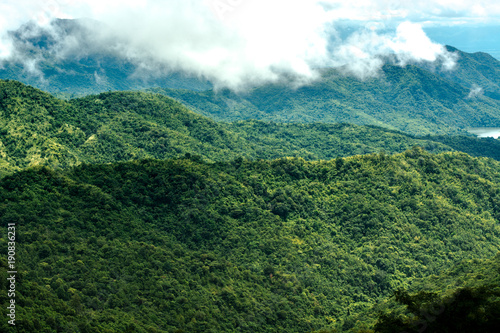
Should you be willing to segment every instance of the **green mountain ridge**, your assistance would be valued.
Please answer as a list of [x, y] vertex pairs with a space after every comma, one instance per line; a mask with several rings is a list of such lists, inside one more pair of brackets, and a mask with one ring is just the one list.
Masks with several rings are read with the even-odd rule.
[[474, 89], [480, 89], [477, 93], [482, 93], [487, 96], [496, 99], [500, 99], [500, 83], [499, 79], [500, 71], [500, 62], [488, 54], [483, 52], [469, 53], [463, 52], [451, 46], [446, 46], [448, 51], [456, 54], [457, 56], [456, 64], [453, 70], [445, 71], [436, 71], [434, 68], [434, 72], [444, 78], [457, 83], [467, 88]]
[[[42, 167], [30, 168], [0, 179], [0, 220], [2, 224], [16, 223], [19, 280], [16, 331], [139, 332], [304, 332], [323, 329], [347, 330], [356, 326], [355, 319], [398, 289], [410, 287], [413, 280], [439, 273], [463, 260], [492, 258], [500, 249], [499, 162], [485, 158], [474, 158], [462, 153], [429, 154], [418, 147], [399, 155], [372, 154], [311, 163], [297, 158], [251, 161], [238, 159], [231, 162], [205, 163], [187, 158], [162, 161], [150, 160], [108, 164], [87, 164], [64, 170], [55, 171]], [[7, 283], [5, 257], [1, 259], [3, 286]], [[3, 320], [2, 332], [13, 332]], [[2, 305], [6, 299], [6, 288], [2, 288]]]
[[369, 79], [363, 81], [346, 75], [334, 69], [326, 70], [322, 73], [321, 79], [305, 86], [295, 89], [283, 85], [273, 84], [258, 87], [248, 92], [238, 94], [227, 91], [212, 91], [196, 92], [188, 90], [164, 89], [151, 89], [147, 90], [175, 98], [195, 111], [218, 120], [231, 121], [243, 119], [258, 119], [285, 122], [343, 122], [361, 125], [376, 125], [398, 130], [415, 135], [460, 133], [469, 127], [494, 127], [500, 125], [500, 101], [481, 94], [471, 96], [471, 89], [449, 80], [414, 65], [405, 66], [385, 65], [380, 77]]
[[401, 152], [418, 145], [432, 152], [462, 150], [471, 154], [499, 158], [498, 140], [481, 140], [470, 137], [416, 137], [377, 127], [370, 127], [346, 124], [283, 124], [259, 121], [242, 121], [231, 123], [221, 123], [196, 114], [169, 98], [159, 95], [135, 92], [123, 92], [105, 93], [67, 101], [60, 100], [37, 89], [12, 81], [0, 81], [0, 167], [3, 172], [12, 172], [30, 166], [45, 165], [57, 168], [64, 168], [82, 163], [107, 163], [145, 158], [165, 159], [191, 154], [198, 155], [208, 161], [222, 161], [239, 157], [254, 159], [271, 159], [289, 156], [302, 157], [308, 160], [330, 159], [342, 156], [380, 152], [391, 154]]

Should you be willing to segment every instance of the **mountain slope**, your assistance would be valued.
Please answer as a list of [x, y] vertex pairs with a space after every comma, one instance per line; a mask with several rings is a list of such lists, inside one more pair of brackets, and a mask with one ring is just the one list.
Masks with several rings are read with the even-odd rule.
[[[160, 161], [141, 161], [100, 165], [84, 165], [65, 171], [54, 171], [44, 168], [30, 168], [0, 180], [0, 220], [2, 224], [16, 223], [18, 250], [19, 294], [16, 299], [18, 312], [17, 332], [76, 329], [95, 332], [153, 331], [300, 332], [330, 328], [349, 328], [353, 322], [344, 321], [347, 316], [362, 313], [396, 289], [408, 287], [413, 279], [436, 274], [464, 259], [493, 257], [500, 249], [499, 162], [484, 158], [476, 159], [461, 153], [430, 154], [416, 148], [403, 154], [392, 156], [380, 154], [337, 159], [329, 162], [306, 162], [300, 159], [257, 161], [238, 160], [228, 163], [206, 164], [187, 159]], [[3, 320], [2, 331], [11, 332]], [[0, 262], [6, 268], [5, 256]]]
[[433, 70], [437, 74], [446, 79], [457, 83], [471, 90], [469, 94], [473, 95], [482, 94], [491, 98], [500, 99], [500, 61], [494, 58], [490, 55], [484, 52], [470, 53], [463, 52], [451, 46], [446, 46], [447, 50], [457, 55], [456, 65], [452, 71], [440, 71], [427, 65], [421, 67]]
[[[283, 124], [258, 121], [245, 121], [230, 123], [218, 123], [190, 111], [182, 105], [165, 96], [134, 92], [123, 92], [105, 93], [67, 101], [59, 100], [48, 94], [17, 82], [0, 80], [0, 149], [1, 169], [6, 172], [36, 165], [46, 165], [57, 168], [64, 168], [82, 163], [105, 163], [142, 158], [157, 158], [162, 159], [183, 156], [187, 154], [198, 155], [209, 161], [220, 161], [242, 157], [254, 159], [262, 158], [270, 159], [288, 156], [302, 157], [308, 160], [331, 159], [340, 156], [346, 156], [384, 151], [389, 154], [405, 151], [418, 144], [431, 152], [449, 151], [458, 140], [451, 139], [445, 144], [426, 138], [419, 138], [380, 128], [343, 124]], [[481, 144], [486, 143], [494, 147], [489, 141], [475, 141], [470, 147], [464, 144], [467, 152], [496, 157], [495, 150], [488, 152]], [[463, 142], [471, 142], [472, 138], [463, 137]]]
[[[97, 21], [56, 19], [47, 28], [42, 28], [32, 23], [25, 24], [16, 31], [10, 33], [15, 49], [15, 55], [8, 61], [0, 64], [0, 78], [18, 80], [63, 97], [71, 97], [116, 90], [136, 90], [157, 86], [198, 90], [209, 89], [212, 85], [205, 80], [201, 80], [191, 75], [159, 67], [152, 71], [145, 71], [141, 69], [140, 65], [128, 59], [126, 54], [122, 54], [114, 49], [121, 49], [116, 40], [112, 39], [107, 42], [110, 49], [106, 50], [97, 46], [94, 34], [89, 26], [97, 26], [102, 30], [106, 31], [110, 28]], [[73, 40], [78, 40], [80, 46], [77, 50], [71, 47]]]
[[320, 80], [296, 89], [277, 84], [258, 87], [247, 93], [237, 94], [226, 91], [217, 92], [211, 91], [201, 92], [167, 89], [154, 89], [150, 91], [164, 94], [177, 99], [196, 111], [219, 120], [260, 119], [284, 122], [344, 122], [356, 124], [382, 126], [417, 135], [444, 133], [457, 133], [469, 127], [481, 126], [492, 127], [500, 125], [500, 101], [481, 95], [470, 96], [470, 88], [448, 80], [421, 68], [411, 65], [405, 67], [386, 65], [380, 77], [361, 81], [353, 77], [348, 77], [335, 70], [325, 70]]
[[[162, 158], [173, 157], [190, 153], [202, 155], [210, 159], [217, 159], [229, 155], [237, 156], [237, 152], [243, 148], [240, 139], [211, 120], [195, 114], [176, 102], [166, 97], [140, 93], [109, 93], [66, 102], [55, 98], [48, 94], [16, 82], [0, 81], [0, 103], [2, 115], [1, 121], [3, 149], [3, 159], [14, 168], [21, 168], [31, 165], [45, 164], [57, 167], [64, 167], [84, 162], [109, 162], [151, 157]], [[236, 145], [234, 153], [228, 145]]]

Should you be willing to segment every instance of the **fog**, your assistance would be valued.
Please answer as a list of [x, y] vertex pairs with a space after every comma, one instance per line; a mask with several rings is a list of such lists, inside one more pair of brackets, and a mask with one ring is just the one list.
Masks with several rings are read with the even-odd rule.
[[[433, 42], [426, 36], [422, 28], [426, 17], [450, 17], [451, 3], [441, 2], [439, 6], [424, 2], [435, 10], [427, 13], [423, 3], [387, 1], [374, 2], [316, 1], [210, 0], [158, 1], [154, 0], [132, 1], [82, 1], [63, 0], [50, 2], [43, 6], [34, 1], [9, 2], [0, 5], [5, 14], [0, 21], [0, 65], [12, 60], [23, 65], [32, 75], [42, 75], [37, 65], [48, 55], [55, 60], [78, 59], [93, 54], [107, 54], [134, 63], [138, 67], [137, 75], [165, 75], [171, 71], [181, 71], [210, 81], [217, 87], [227, 87], [235, 90], [270, 82], [287, 82], [292, 85], [306, 84], [316, 79], [320, 68], [337, 67], [348, 75], [354, 75], [362, 79], [378, 75], [383, 64], [389, 60], [402, 66], [411, 62], [434, 61], [445, 70], [453, 69], [456, 58], [441, 45]], [[52, 23], [53, 18], [76, 18], [83, 17], [83, 29], [70, 31]], [[31, 52], [26, 52], [30, 47], [25, 41], [32, 39], [38, 35], [51, 36], [50, 48], [37, 47]], [[470, 8], [471, 3], [458, 1], [455, 5], [455, 14]], [[340, 32], [346, 22], [354, 22], [356, 29], [347, 35]], [[30, 25], [23, 28], [23, 36], [17, 35], [17, 41], [10, 32], [29, 21]], [[476, 2], [475, 12], [481, 12], [485, 2]]]

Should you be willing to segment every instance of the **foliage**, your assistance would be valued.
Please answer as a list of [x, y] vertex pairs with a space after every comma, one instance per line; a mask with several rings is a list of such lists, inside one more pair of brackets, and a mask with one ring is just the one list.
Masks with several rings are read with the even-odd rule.
[[237, 94], [227, 91], [197, 91], [169, 89], [152, 89], [151, 91], [164, 94], [177, 99], [195, 111], [218, 120], [232, 121], [246, 119], [257, 119], [284, 122], [323, 122], [330, 123], [343, 122], [361, 125], [376, 125], [398, 130], [415, 135], [440, 134], [453, 134], [460, 133], [468, 127], [497, 127], [500, 123], [499, 100], [485, 95], [470, 95], [471, 87], [465, 86], [415, 65], [399, 66], [385, 65], [379, 77], [363, 80], [348, 76], [340, 70], [328, 69], [322, 71], [320, 79], [300, 88], [292, 88], [284, 84], [270, 84], [258, 87], [248, 92]]
[[411, 294], [407, 291], [395, 291], [395, 301], [405, 306], [403, 310], [381, 313], [375, 326], [375, 332], [422, 332], [497, 332], [500, 325], [500, 291], [499, 287], [500, 279], [500, 253], [495, 258], [488, 260], [469, 260], [437, 276], [426, 278], [416, 284], [413, 288], [421, 291]]
[[[144, 332], [305, 332], [313, 330], [351, 329], [356, 324], [351, 320], [391, 294], [393, 290], [409, 288], [413, 280], [437, 274], [463, 260], [493, 257], [500, 250], [500, 187], [499, 162], [484, 158], [474, 158], [462, 153], [429, 154], [418, 147], [398, 155], [375, 154], [311, 162], [298, 158], [252, 161], [239, 158], [231, 162], [206, 163], [195, 157], [161, 161], [149, 160], [107, 164], [84, 164], [65, 170], [53, 170], [43, 167], [30, 168], [0, 179], [0, 224], [16, 222], [18, 243], [19, 302], [17, 331]], [[7, 297], [3, 291], [2, 305]], [[3, 248], [7, 239], [1, 238]], [[2, 331], [9, 332], [3, 323]]]
[[394, 317], [390, 315], [382, 315], [375, 327], [375, 332], [387, 333], [394, 332], [420, 332], [424, 330], [428, 332], [497, 332], [500, 325], [500, 291], [497, 286], [483, 286], [483, 287], [459, 289], [447, 299], [439, 299], [435, 294], [423, 293], [412, 295], [402, 292], [396, 294], [396, 300], [407, 306], [408, 310], [415, 314], [411, 319], [403, 319]]
[[[14, 81], [0, 81], [0, 172], [7, 173], [29, 166], [46, 165], [56, 168], [64, 168], [82, 163], [107, 163], [144, 158], [154, 158], [163, 159], [183, 156], [189, 154], [202, 156], [206, 161], [222, 161], [239, 157], [251, 159], [271, 159], [289, 156], [315, 160], [379, 152], [390, 154], [402, 152], [416, 145], [435, 153], [450, 150], [457, 140], [449, 139], [443, 144], [433, 137], [415, 137], [398, 132], [373, 126], [368, 127], [349, 124], [283, 124], [259, 121], [240, 121], [232, 123], [218, 123], [190, 111], [178, 102], [164, 96], [135, 92], [113, 92], [72, 100], [68, 102], [57, 99], [46, 93]], [[465, 137], [461, 141], [471, 142], [477, 154], [498, 158], [495, 149], [486, 150], [489, 146]], [[494, 143], [483, 141], [493, 147]]]
[[464, 152], [473, 156], [479, 157], [482, 156], [489, 157], [500, 161], [500, 140], [491, 138], [477, 138], [459, 135], [451, 136], [442, 135], [438, 136], [435, 136], [429, 136], [419, 137], [419, 138], [435, 142], [439, 142], [455, 150]]

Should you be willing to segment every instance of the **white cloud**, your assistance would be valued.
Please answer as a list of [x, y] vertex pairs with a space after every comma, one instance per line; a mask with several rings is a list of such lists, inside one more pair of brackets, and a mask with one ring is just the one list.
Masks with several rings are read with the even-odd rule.
[[452, 69], [455, 63], [455, 55], [446, 51], [443, 46], [432, 42], [424, 33], [421, 26], [417, 24], [408, 22], [402, 22], [397, 28], [395, 34], [378, 34], [375, 30], [369, 29], [353, 33], [347, 40], [343, 41], [335, 48], [332, 63], [333, 66], [342, 66], [344, 70], [362, 78], [376, 76], [388, 56], [395, 59], [396, 63], [403, 66], [411, 62], [429, 61], [431, 62], [438, 61], [443, 68], [447, 70]]
[[468, 98], [475, 98], [479, 96], [483, 95], [484, 92], [483, 88], [476, 84], [473, 84], [468, 95]]
[[[5, 31], [14, 29], [29, 20], [33, 20], [50, 30], [48, 23], [52, 18], [92, 18], [105, 23], [115, 34], [105, 33], [103, 27], [96, 27], [92, 36], [87, 36], [83, 48], [81, 38], [61, 38], [56, 54], [61, 57], [72, 55], [77, 51], [104, 49], [118, 53], [140, 65], [143, 70], [165, 68], [185, 70], [212, 80], [217, 84], [236, 88], [265, 81], [269, 82], [292, 77], [301, 82], [314, 79], [316, 74], [314, 68], [325, 66], [344, 66], [350, 71], [364, 77], [376, 74], [386, 56], [393, 55], [401, 65], [410, 61], [439, 60], [448, 67], [453, 63], [453, 58], [442, 46], [432, 43], [423, 32], [420, 25], [409, 21], [420, 22], [427, 25], [444, 20], [464, 21], [491, 20], [500, 16], [500, 5], [493, 1], [438, 0], [432, 1], [388, 0], [384, 1], [288, 0], [109, 0], [51, 0], [43, 2], [32, 0], [8, 0], [0, 3], [0, 60], [16, 55], [12, 45], [5, 37]], [[335, 29], [336, 23], [345, 20], [364, 22], [369, 28], [353, 34], [346, 39], [339, 38]], [[381, 33], [379, 27], [393, 27], [393, 33]]]
[[12, 57], [12, 52], [13, 48], [12, 41], [8, 38], [5, 36], [0, 36], [0, 69], [1, 67], [1, 60], [3, 59], [7, 59], [11, 57]]
[[421, 60], [432, 61], [436, 60], [437, 56], [443, 52], [442, 46], [432, 43], [423, 31], [420, 25], [408, 22], [404, 22], [398, 26], [395, 39], [389, 42], [389, 46], [398, 54], [403, 56], [407, 55], [411, 58], [415, 58]]

